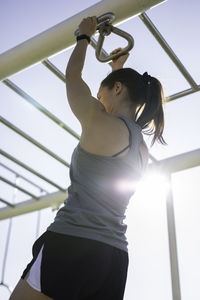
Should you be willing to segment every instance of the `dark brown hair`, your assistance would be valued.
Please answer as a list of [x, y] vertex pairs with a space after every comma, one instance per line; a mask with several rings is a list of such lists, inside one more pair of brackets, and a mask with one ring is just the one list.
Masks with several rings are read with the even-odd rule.
[[[153, 77], [149, 76], [144, 76], [140, 74], [136, 71], [130, 68], [124, 68], [122, 69], [116, 70], [111, 73], [101, 82], [101, 86], [109, 89], [113, 89], [115, 82], [120, 82], [126, 86], [128, 90], [129, 97], [138, 108], [136, 114], [134, 121], [143, 129], [144, 134], [153, 135], [152, 145], [157, 141], [164, 145], [167, 145], [162, 135], [164, 128], [164, 113], [163, 111], [164, 95], [162, 86], [159, 80]], [[148, 81], [146, 80], [148, 77]]]

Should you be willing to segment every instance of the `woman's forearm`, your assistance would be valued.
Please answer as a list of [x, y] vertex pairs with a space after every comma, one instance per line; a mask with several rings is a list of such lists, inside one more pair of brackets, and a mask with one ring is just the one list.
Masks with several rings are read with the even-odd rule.
[[78, 75], [82, 73], [82, 72], [85, 60], [86, 52], [88, 45], [88, 41], [85, 39], [83, 39], [78, 41], [70, 57], [69, 61], [67, 65], [66, 72], [66, 78], [67, 76]]

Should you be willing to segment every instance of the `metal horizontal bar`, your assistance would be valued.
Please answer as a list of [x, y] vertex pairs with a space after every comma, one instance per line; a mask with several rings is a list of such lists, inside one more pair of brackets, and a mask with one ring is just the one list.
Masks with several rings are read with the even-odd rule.
[[68, 167], [71, 166], [68, 163], [51, 151], [39, 143], [34, 139], [32, 138], [21, 130], [2, 117], [0, 117], [0, 121], [5, 125], [14, 131], [39, 148], [43, 151], [51, 156], [58, 161], [64, 165]]
[[58, 191], [50, 194], [39, 197], [37, 201], [33, 200], [35, 199], [31, 199], [16, 204], [14, 208], [6, 207], [0, 209], [0, 220], [8, 219], [9, 218], [31, 212], [38, 211], [38, 210], [50, 207], [55, 207], [55, 206], [63, 204], [64, 200], [67, 199], [68, 195], [67, 191], [63, 192]]
[[165, 98], [166, 102], [167, 102], [183, 97], [189, 95], [193, 93], [199, 92], [200, 90], [200, 85], [198, 85], [198, 89], [188, 89], [177, 93], [172, 95]]
[[6, 85], [19, 95], [25, 100], [35, 107], [38, 110], [48, 117], [58, 125], [69, 133], [77, 139], [80, 139], [79, 135], [64, 123], [58, 118], [55, 116], [39, 103], [30, 96], [15, 84], [10, 80], [7, 79], [2, 82]]
[[15, 205], [1, 198], [0, 197], [0, 202], [1, 202], [7, 205], [7, 206], [14, 207], [15, 207]]
[[9, 154], [2, 150], [0, 150], [0, 154], [1, 154], [10, 160], [11, 160], [25, 169], [42, 179], [47, 182], [51, 185], [55, 187], [61, 191], [64, 192], [67, 190], [65, 189], [64, 189], [44, 176], [39, 173], [26, 165], [15, 158]]
[[47, 60], [43, 60], [42, 63], [45, 66], [52, 72], [61, 80], [65, 83], [66, 83], [65, 75], [51, 62], [50, 61], [49, 59], [45, 59]]
[[68, 48], [75, 44], [76, 40], [74, 36], [74, 30], [80, 23], [82, 19], [88, 16], [98, 16], [104, 14], [106, 9], [115, 14], [115, 20], [113, 21], [113, 25], [117, 24], [133, 17], [160, 3], [164, 2], [164, 0], [142, 0], [144, 1], [123, 0], [123, 6], [121, 0], [102, 0], [69, 18], [32, 38], [13, 48], [5, 52], [0, 55], [0, 80], [3, 80], [12, 75], [55, 54], [60, 52], [67, 48]]
[[174, 173], [195, 167], [200, 166], [200, 148], [195, 150], [171, 157], [161, 160], [157, 161], [159, 162], [149, 164], [148, 169], [149, 173], [153, 170], [154, 170], [166, 173]]
[[[61, 80], [65, 83], [66, 83], [65, 75], [48, 59], [47, 59], [43, 61], [42, 60], [42, 64], [50, 70], [55, 75]], [[96, 49], [95, 46], [96, 48], [96, 43], [94, 42], [96, 42], [94, 38], [91, 38], [91, 43], [90, 43], [93, 48]], [[103, 51], [102, 57], [103, 56], [104, 58], [104, 54], [106, 57], [106, 51], [102, 49]], [[110, 63], [109, 63], [110, 65], [112, 64]]]
[[38, 200], [38, 197], [26, 190], [17, 185], [5, 178], [1, 176], [0, 175], [0, 180], [10, 185], [24, 193], [32, 197], [33, 199]]
[[39, 189], [41, 192], [45, 192], [47, 193], [49, 192], [40, 186], [36, 184], [22, 175], [10, 168], [2, 163], [0, 163], [0, 166], [4, 167], [6, 169], [22, 179], [27, 182]]
[[179, 70], [188, 82], [194, 89], [198, 89], [197, 83], [194, 80], [186, 69], [182, 63], [171, 48], [168, 44], [164, 38], [155, 26], [145, 12], [144, 14], [139, 15], [140, 18], [154, 36], [164, 50], [168, 55]]

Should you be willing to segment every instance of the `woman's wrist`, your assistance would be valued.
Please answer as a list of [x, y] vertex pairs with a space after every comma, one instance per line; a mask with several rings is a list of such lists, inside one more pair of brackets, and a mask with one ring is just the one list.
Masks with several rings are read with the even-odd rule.
[[68, 62], [66, 70], [66, 74], [70, 75], [75, 74], [73, 75], [81, 74], [84, 64], [87, 48], [89, 44], [86, 38], [78, 41], [72, 53]]
[[77, 42], [81, 40], [87, 40], [88, 44], [90, 43], [90, 36], [89, 36], [85, 34], [79, 34], [76, 38]]
[[116, 66], [112, 67], [112, 71], [118, 70], [123, 68], [123, 65], [119, 66]]
[[79, 34], [79, 36], [82, 35], [86, 35], [91, 38], [92, 35], [88, 33], [84, 32], [79, 32], [78, 36]]

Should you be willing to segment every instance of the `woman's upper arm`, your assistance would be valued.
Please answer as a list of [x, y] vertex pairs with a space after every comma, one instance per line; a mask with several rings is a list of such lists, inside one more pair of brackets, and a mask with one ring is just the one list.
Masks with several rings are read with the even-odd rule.
[[80, 76], [74, 76], [76, 77], [69, 76], [66, 80], [67, 95], [68, 101], [72, 111], [78, 119], [83, 127], [88, 127], [89, 124], [91, 119], [95, 118], [99, 114], [105, 110], [104, 106], [96, 99], [92, 97], [90, 89]]

